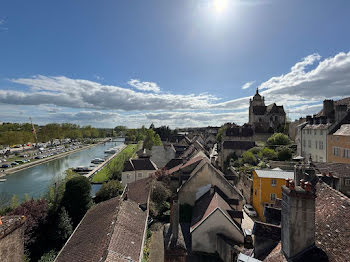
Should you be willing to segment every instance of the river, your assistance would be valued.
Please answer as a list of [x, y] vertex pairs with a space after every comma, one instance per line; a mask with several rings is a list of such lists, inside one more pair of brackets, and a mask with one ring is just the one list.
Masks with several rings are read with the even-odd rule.
[[[30, 197], [37, 198], [43, 195], [47, 192], [49, 187], [54, 181], [63, 176], [65, 171], [69, 168], [80, 166], [89, 166], [91, 165], [90, 161], [94, 158], [104, 158], [104, 151], [112, 147], [117, 146], [123, 143], [123, 140], [115, 142], [108, 142], [104, 144], [100, 144], [90, 148], [71, 154], [61, 158], [50, 161], [6, 176], [6, 182], [0, 183], [0, 204], [4, 203], [9, 201], [13, 195], [17, 195], [19, 200], [25, 199], [24, 198], [27, 193]], [[100, 185], [92, 185], [92, 195], [99, 189]]]

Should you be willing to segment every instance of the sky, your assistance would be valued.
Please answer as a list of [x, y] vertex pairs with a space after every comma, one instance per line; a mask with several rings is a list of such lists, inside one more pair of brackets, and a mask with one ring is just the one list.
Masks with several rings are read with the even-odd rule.
[[292, 120], [308, 114], [315, 114], [320, 110], [324, 99], [338, 99], [350, 95], [350, 42], [349, 25], [350, 1], [302, 0], [141, 0], [85, 0], [35, 1], [1, 0], [0, 5], [0, 122], [28, 122], [30, 116], [36, 124], [68, 122], [99, 127], [112, 127], [123, 125], [130, 127], [167, 125], [173, 127], [219, 126], [227, 122], [242, 124], [248, 121], [249, 98], [253, 97], [258, 87], [266, 102], [284, 106], [288, 118]]

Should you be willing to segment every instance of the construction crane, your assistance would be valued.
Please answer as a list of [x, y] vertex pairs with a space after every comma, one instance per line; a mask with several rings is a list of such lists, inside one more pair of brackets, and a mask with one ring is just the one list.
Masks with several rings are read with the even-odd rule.
[[35, 147], [39, 146], [38, 145], [38, 141], [35, 127], [32, 121], [32, 119], [33, 118], [29, 117], [32, 127], [32, 131], [35, 139]]

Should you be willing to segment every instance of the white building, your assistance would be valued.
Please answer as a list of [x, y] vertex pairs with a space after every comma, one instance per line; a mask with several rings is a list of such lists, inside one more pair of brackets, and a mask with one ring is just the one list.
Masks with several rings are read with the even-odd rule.
[[139, 159], [130, 159], [124, 163], [124, 167], [122, 173], [122, 184], [125, 185], [132, 182], [145, 178], [149, 177], [153, 174], [154, 174], [157, 169], [157, 167], [154, 162], [151, 161], [150, 158], [141, 158]]

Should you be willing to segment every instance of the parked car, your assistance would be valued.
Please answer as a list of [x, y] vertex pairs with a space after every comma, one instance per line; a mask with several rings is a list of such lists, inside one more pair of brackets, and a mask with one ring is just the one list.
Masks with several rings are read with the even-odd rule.
[[0, 167], [3, 168], [9, 168], [11, 166], [7, 164], [4, 164]]
[[20, 165], [16, 162], [13, 162], [12, 161], [11, 166], [13, 166]]
[[243, 230], [244, 236], [244, 240], [246, 245], [249, 245], [249, 247], [253, 247], [252, 244], [253, 246], [252, 230], [253, 229], [245, 229]]
[[245, 204], [244, 207], [244, 211], [245, 211], [247, 215], [252, 216], [257, 216], [257, 214], [253, 207], [251, 205], [247, 204]]

